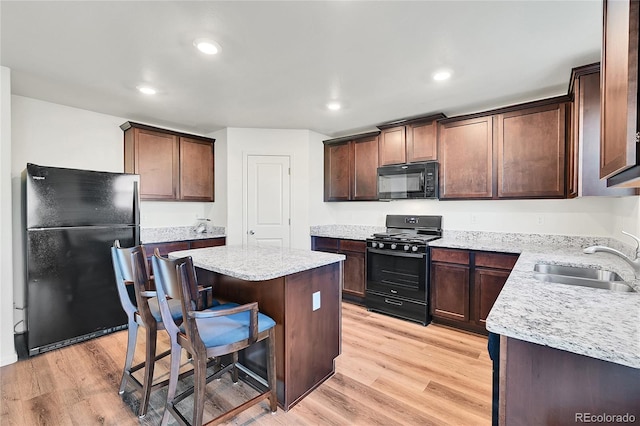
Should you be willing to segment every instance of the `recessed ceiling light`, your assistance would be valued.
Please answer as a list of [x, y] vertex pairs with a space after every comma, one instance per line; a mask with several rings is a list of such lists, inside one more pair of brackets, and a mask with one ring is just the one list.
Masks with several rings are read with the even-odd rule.
[[329, 110], [336, 111], [340, 109], [341, 109], [341, 107], [340, 103], [336, 102], [331, 102], [326, 105], [326, 106]]
[[194, 42], [194, 46], [201, 52], [209, 55], [213, 55], [218, 53], [222, 50], [219, 44], [211, 40], [207, 39], [196, 39]]
[[146, 95], [152, 95], [156, 94], [157, 90], [149, 86], [138, 86], [137, 89], [142, 93]]
[[433, 75], [433, 79], [436, 81], [443, 81], [448, 80], [451, 76], [451, 71], [447, 70], [442, 70], [435, 72]]

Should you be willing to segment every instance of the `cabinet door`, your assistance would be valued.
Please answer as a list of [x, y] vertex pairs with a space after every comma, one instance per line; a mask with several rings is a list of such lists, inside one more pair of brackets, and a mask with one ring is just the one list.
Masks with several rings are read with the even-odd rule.
[[418, 123], [407, 125], [406, 130], [406, 142], [407, 162], [414, 162], [433, 161], [437, 160], [437, 121], [433, 121], [425, 123]]
[[431, 311], [433, 316], [465, 322], [469, 321], [469, 274], [470, 270], [469, 266], [436, 262], [432, 262], [431, 281]]
[[516, 198], [533, 197], [540, 198], [565, 197], [565, 103], [508, 112], [497, 116], [498, 188], [498, 198]]
[[637, 146], [636, 135], [638, 131], [638, 31], [640, 2], [636, 1], [605, 1], [603, 2], [604, 12], [604, 22], [601, 71], [602, 75], [601, 123], [600, 178], [610, 177], [636, 164]]
[[507, 270], [476, 268], [474, 276], [474, 294], [472, 302], [474, 306], [474, 322], [479, 325], [486, 326], [486, 319], [491, 309], [511, 272]]
[[180, 199], [192, 201], [214, 201], [214, 152], [212, 143], [181, 137], [180, 140]]
[[373, 200], [377, 199], [377, 181], [378, 151], [379, 147], [378, 140], [378, 136], [360, 140], [356, 140], [351, 143], [352, 147], [352, 163], [353, 169], [352, 173], [353, 179], [352, 195], [351, 200]]
[[179, 169], [178, 162], [178, 138], [174, 135], [136, 128], [133, 132], [134, 141], [134, 173], [140, 174], [140, 198], [144, 200], [176, 200], [178, 193], [178, 173]]
[[346, 201], [350, 199], [350, 146], [348, 142], [329, 144], [324, 145], [324, 201]]
[[380, 165], [402, 164], [406, 162], [406, 149], [405, 126], [400, 126], [398, 127], [388, 128], [381, 131], [380, 136]]
[[492, 117], [480, 117], [480, 118], [451, 122], [439, 125], [440, 165], [440, 198], [446, 199], [467, 198], [493, 198], [493, 192], [492, 121]]
[[344, 264], [343, 291], [350, 294], [361, 297], [365, 297], [365, 254], [363, 253], [347, 251], [342, 252], [346, 257]]

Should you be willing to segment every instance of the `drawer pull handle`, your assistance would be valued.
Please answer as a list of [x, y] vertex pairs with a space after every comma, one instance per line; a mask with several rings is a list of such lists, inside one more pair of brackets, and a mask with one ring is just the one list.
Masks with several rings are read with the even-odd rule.
[[391, 289], [390, 288], [390, 292], [394, 294], [397, 294], [398, 293], [397, 290]]
[[384, 299], [385, 303], [394, 305], [398, 306], [402, 306], [403, 303], [399, 301], [394, 301], [386, 298]]

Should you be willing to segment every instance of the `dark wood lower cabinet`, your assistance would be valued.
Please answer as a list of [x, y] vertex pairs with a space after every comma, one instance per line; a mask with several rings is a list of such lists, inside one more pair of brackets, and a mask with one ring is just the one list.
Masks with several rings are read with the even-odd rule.
[[366, 284], [366, 241], [340, 239], [325, 237], [312, 237], [312, 250], [334, 253], [344, 254], [346, 258], [344, 262], [343, 281], [342, 295], [344, 300], [353, 302], [364, 305], [364, 301]]
[[481, 333], [486, 334], [486, 319], [493, 305], [504, 285], [519, 255], [502, 253], [484, 252], [443, 248], [431, 248], [431, 255], [430, 307], [434, 322]]
[[[633, 368], [504, 336], [501, 336], [500, 369], [499, 425], [562, 425], [586, 423], [601, 424], [636, 424], [640, 419], [640, 369]], [[607, 418], [598, 416], [611, 416]]]
[[432, 283], [431, 287], [432, 297], [432, 315], [442, 318], [466, 322], [469, 320], [469, 266], [452, 264], [438, 263], [434, 262], [432, 265]]

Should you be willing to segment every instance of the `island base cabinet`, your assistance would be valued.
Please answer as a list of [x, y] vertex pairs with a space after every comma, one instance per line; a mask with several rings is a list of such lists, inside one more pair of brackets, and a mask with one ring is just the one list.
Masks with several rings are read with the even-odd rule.
[[587, 423], [604, 424], [634, 424], [640, 420], [640, 370], [618, 364], [507, 337], [501, 335], [500, 362], [499, 425], [561, 425]]
[[[342, 276], [342, 262], [340, 262], [266, 281], [247, 281], [197, 268], [198, 281], [213, 282], [215, 298], [242, 304], [258, 301], [260, 312], [270, 316], [276, 323], [276, 361], [278, 402], [281, 408], [288, 410], [335, 372], [334, 360], [341, 352], [341, 313], [340, 309]], [[245, 365], [258, 374], [266, 378], [266, 358], [260, 354], [265, 350], [259, 345], [254, 345], [244, 351]], [[319, 294], [319, 304], [314, 305], [314, 294]]]

